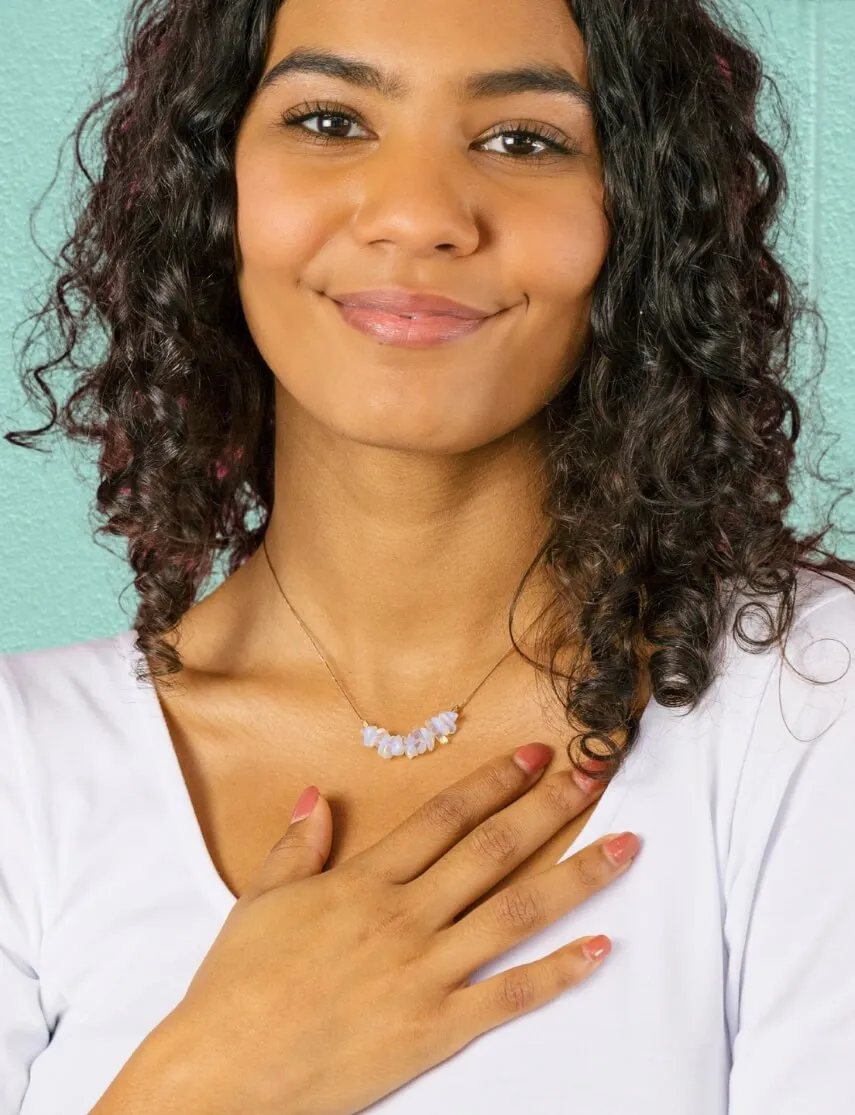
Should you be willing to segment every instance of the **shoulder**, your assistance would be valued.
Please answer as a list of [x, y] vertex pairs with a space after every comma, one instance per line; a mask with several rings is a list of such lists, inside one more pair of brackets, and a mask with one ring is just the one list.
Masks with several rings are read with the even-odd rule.
[[0, 810], [8, 822], [0, 827], [0, 880], [17, 847], [26, 846], [27, 860], [48, 914], [59, 906], [64, 887], [74, 885], [67, 869], [88, 846], [108, 847], [118, 813], [128, 810], [143, 788], [146, 757], [139, 746], [148, 736], [141, 728], [144, 718], [155, 715], [156, 697], [142, 688], [135, 675], [134, 631], [125, 631], [119, 635], [48, 648], [0, 655]]
[[837, 721], [851, 707], [855, 694], [855, 584], [804, 570], [800, 573], [794, 611], [782, 647], [774, 646], [763, 654], [768, 662], [764, 691], [752, 737], [755, 750], [769, 746], [774, 750], [803, 747]]
[[[737, 770], [727, 829], [729, 886], [732, 895], [741, 882], [752, 890], [772, 846], [788, 831], [800, 834], [793, 839], [810, 840], [823, 824], [850, 824], [855, 839], [851, 796], [855, 782], [855, 583], [821, 577], [810, 570], [801, 576], [794, 615], [782, 648], [775, 646], [757, 656], [766, 663], [758, 679], [754, 708], [750, 710]], [[739, 663], [755, 656], [740, 650], [734, 660], [730, 687], [739, 687]]]
[[[798, 803], [803, 814], [821, 810], [845, 785], [850, 796], [855, 775], [855, 584], [800, 569], [792, 619], [781, 642], [763, 646], [773, 632], [780, 605], [778, 598], [736, 597], [728, 610], [726, 631], [711, 655], [712, 681], [691, 708], [663, 706], [654, 700], [642, 720], [643, 735], [628, 764], [634, 784], [654, 795], [657, 810], [667, 814], [670, 825], [701, 826], [707, 838], [711, 824], [724, 894], [732, 897], [738, 880], [750, 893], [783, 811]], [[839, 772], [836, 786], [823, 788], [816, 771]]]
[[126, 631], [121, 634], [40, 649], [0, 654], [0, 684], [7, 692], [14, 691], [18, 698], [27, 702], [36, 697], [45, 699], [80, 696], [85, 689], [94, 687], [108, 679], [115, 681], [118, 666], [126, 662], [133, 645], [133, 631]]
[[762, 696], [751, 724], [733, 810], [722, 830], [725, 835], [723, 935], [727, 950], [725, 998], [732, 1053], [728, 1109], [734, 1112], [833, 1110], [836, 1097], [851, 1094], [853, 1081], [851, 1051], [855, 1037], [855, 969], [840, 959], [849, 955], [855, 927], [855, 887], [846, 868], [848, 850], [855, 842], [855, 622], [855, 585], [834, 582], [805, 573], [783, 653], [775, 647]]
[[[855, 630], [855, 581], [848, 581], [834, 574], [820, 573], [813, 569], [801, 568], [797, 571], [793, 612], [786, 637], [785, 651], [789, 654], [790, 648], [810, 640], [817, 626], [836, 626], [851, 640]], [[771, 632], [765, 613], [774, 619], [778, 618], [781, 606], [778, 596], [760, 597], [741, 592], [731, 602], [729, 612], [729, 629], [726, 633], [726, 660], [738, 659], [744, 665], [744, 655], [765, 660], [770, 673], [783, 658], [780, 646], [771, 646], [761, 654], [745, 649], [745, 635], [750, 639], [767, 638]], [[737, 644], [732, 626], [737, 619], [743, 635]]]
[[[751, 716], [750, 729], [762, 728], [772, 691], [786, 693], [790, 706], [798, 705], [841, 672], [842, 689], [855, 685], [855, 661], [849, 673], [847, 664], [855, 652], [855, 582], [807, 569], [798, 570], [792, 614], [785, 628], [782, 642], [768, 643], [781, 616], [780, 598], [739, 594], [731, 601], [723, 639], [714, 652], [714, 678], [701, 703], [719, 708], [738, 709], [739, 717]], [[819, 702], [825, 710], [836, 705], [836, 691]]]
[[32, 816], [36, 825], [54, 829], [69, 805], [85, 814], [96, 782], [107, 782], [127, 768], [133, 732], [129, 731], [141, 709], [148, 709], [148, 697], [134, 674], [134, 631], [127, 631], [118, 635], [65, 645], [0, 655], [0, 780], [20, 779], [33, 803]]
[[128, 703], [139, 699], [139, 686], [132, 671], [134, 632], [127, 631], [118, 635], [47, 648], [12, 653], [0, 654], [0, 716], [4, 725], [2, 735], [15, 734], [26, 752], [28, 741], [46, 733], [55, 732], [66, 740], [73, 740], [77, 733], [89, 733], [100, 724], [110, 724]]

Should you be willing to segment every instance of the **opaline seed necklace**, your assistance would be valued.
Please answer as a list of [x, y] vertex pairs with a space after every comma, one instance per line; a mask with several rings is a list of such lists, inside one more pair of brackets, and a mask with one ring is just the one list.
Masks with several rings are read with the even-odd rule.
[[269, 556], [265, 537], [262, 542], [266, 559], [280, 593], [314, 647], [336, 685], [362, 723], [362, 740], [365, 747], [374, 748], [381, 757], [387, 759], [406, 755], [410, 759], [434, 749], [436, 744], [444, 745], [457, 730], [459, 714], [464, 707], [498, 667], [516, 649], [513, 645], [501, 658], [464, 701], [427, 719], [424, 724], [412, 730], [406, 737], [390, 733], [384, 728], [371, 724], [362, 716], [330, 667], [321, 649], [283, 590]]

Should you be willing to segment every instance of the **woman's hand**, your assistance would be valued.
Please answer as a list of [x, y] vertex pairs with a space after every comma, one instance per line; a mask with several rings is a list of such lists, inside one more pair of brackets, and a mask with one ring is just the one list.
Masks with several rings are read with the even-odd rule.
[[[332, 820], [327, 802], [320, 797], [309, 817], [291, 826], [269, 854], [252, 886], [237, 902], [179, 1004], [159, 1028], [187, 1091], [180, 1098], [182, 1112], [230, 1115], [352, 1115], [454, 1054], [479, 1034], [534, 1009], [587, 978], [597, 966], [582, 952], [585, 939], [572, 942], [545, 957], [469, 985], [472, 972], [580, 904], [621, 875], [631, 860], [616, 866], [602, 850], [608, 836], [546, 871], [502, 889], [457, 921], [453, 920], [597, 798], [603, 789], [584, 794], [565, 770], [545, 779], [530, 793], [543, 768], [529, 774], [510, 755], [492, 761], [429, 800], [393, 832], [348, 861], [322, 873], [331, 846]], [[542, 747], [544, 763], [552, 750]]]

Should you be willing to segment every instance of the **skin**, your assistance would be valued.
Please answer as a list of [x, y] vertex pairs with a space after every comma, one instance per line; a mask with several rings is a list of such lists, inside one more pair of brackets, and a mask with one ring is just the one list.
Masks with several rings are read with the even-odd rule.
[[[322, 47], [396, 71], [409, 90], [399, 102], [320, 74], [293, 74], [257, 93], [241, 125], [235, 150], [238, 197], [236, 240], [240, 293], [249, 328], [276, 381], [275, 505], [266, 538], [280, 582], [368, 721], [403, 733], [468, 695], [508, 648], [507, 617], [512, 595], [547, 529], [542, 513], [542, 409], [573, 373], [589, 335], [592, 292], [608, 248], [601, 155], [590, 110], [566, 97], [538, 91], [458, 104], [452, 84], [470, 73], [537, 62], [562, 66], [590, 90], [583, 39], [563, 0], [287, 0], [277, 18], [264, 72], [297, 47]], [[333, 804], [337, 841], [329, 865], [381, 835], [429, 796], [492, 756], [534, 738], [554, 744], [560, 765], [568, 728], [558, 705], [536, 689], [534, 670], [515, 654], [505, 661], [466, 710], [452, 746], [416, 761], [382, 763], [361, 748], [358, 722], [286, 605], [261, 551], [184, 617], [176, 636], [184, 660], [183, 691], [160, 696], [214, 861], [236, 891], [281, 834], [290, 806], [305, 786], [315, 782]], [[336, 294], [382, 286], [418, 287], [505, 315], [468, 337], [434, 349], [408, 349], [379, 342], [348, 327], [322, 292]], [[314, 117], [299, 128], [284, 128], [280, 116], [308, 101], [336, 102], [347, 123]], [[552, 154], [538, 139], [509, 136], [532, 120], [562, 134], [578, 154]], [[515, 632], [521, 635], [547, 600], [545, 582], [536, 579], [518, 609]], [[335, 123], [333, 143], [312, 142]], [[573, 836], [560, 834], [553, 862]]]

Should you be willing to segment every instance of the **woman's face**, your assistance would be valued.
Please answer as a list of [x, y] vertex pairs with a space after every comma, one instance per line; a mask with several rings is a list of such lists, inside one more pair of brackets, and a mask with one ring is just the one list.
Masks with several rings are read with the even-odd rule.
[[[246, 321], [259, 350], [288, 396], [320, 423], [357, 443], [436, 453], [466, 452], [506, 435], [534, 417], [570, 377], [588, 337], [592, 291], [608, 247], [601, 163], [591, 107], [563, 90], [544, 91], [498, 81], [480, 91], [461, 88], [478, 73], [523, 68], [563, 72], [589, 92], [583, 39], [562, 0], [285, 0], [275, 22], [265, 76], [296, 50], [332, 53], [377, 69], [396, 87], [384, 92], [376, 80], [355, 83], [326, 73], [294, 69], [260, 86], [241, 126], [236, 149], [238, 274]], [[344, 294], [391, 287], [443, 296], [493, 314], [470, 334], [436, 345], [405, 346], [348, 325], [334, 298]], [[552, 150], [542, 135], [519, 135], [533, 128], [571, 151]], [[318, 113], [322, 113], [288, 127], [282, 116]]]

